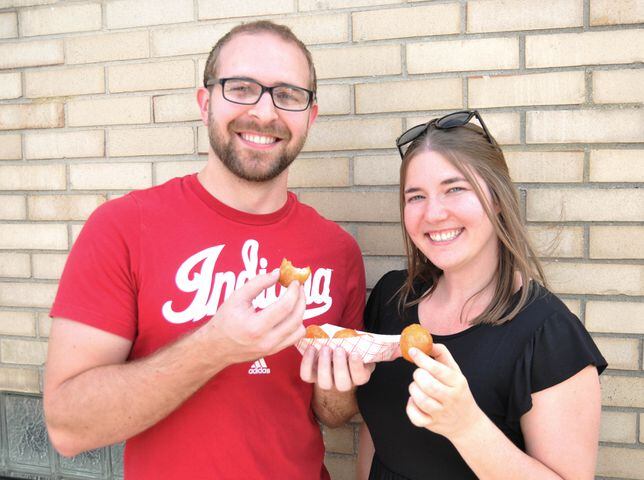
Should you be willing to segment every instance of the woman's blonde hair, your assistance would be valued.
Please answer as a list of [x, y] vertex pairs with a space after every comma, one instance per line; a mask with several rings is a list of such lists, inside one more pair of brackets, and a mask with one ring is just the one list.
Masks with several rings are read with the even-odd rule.
[[[405, 198], [404, 193], [407, 171], [411, 160], [420, 152], [433, 151], [440, 154], [462, 173], [473, 188], [493, 226], [499, 243], [499, 258], [495, 276], [490, 280], [495, 286], [492, 300], [482, 313], [470, 321], [472, 325], [484, 323], [498, 325], [510, 320], [529, 303], [533, 295], [533, 280], [545, 286], [545, 278], [542, 268], [529, 239], [521, 218], [518, 194], [511, 179], [503, 153], [494, 139], [489, 141], [480, 127], [469, 123], [463, 126], [446, 129], [440, 129], [430, 126], [425, 132], [412, 142], [404, 154], [400, 169], [400, 202], [401, 218], [404, 219]], [[405, 228], [403, 220], [403, 235], [408, 263], [408, 275], [405, 283], [400, 290], [400, 307], [405, 308], [418, 303], [432, 293], [442, 272], [438, 267], [431, 263], [412, 241]], [[431, 286], [420, 298], [409, 300], [416, 295], [414, 284], [419, 281]], [[523, 285], [518, 302], [512, 299], [515, 293], [515, 276], [518, 272]], [[492, 199], [491, 206], [484, 192], [483, 188], [488, 188]], [[484, 186], [478, 182], [474, 173], [483, 180]]]

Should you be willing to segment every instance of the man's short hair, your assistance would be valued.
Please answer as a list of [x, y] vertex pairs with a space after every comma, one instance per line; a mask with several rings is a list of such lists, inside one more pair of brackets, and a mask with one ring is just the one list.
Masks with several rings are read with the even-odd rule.
[[315, 69], [311, 54], [304, 43], [296, 37], [294, 33], [286, 26], [274, 23], [270, 21], [261, 20], [236, 26], [225, 35], [221, 37], [212, 49], [207, 60], [203, 75], [204, 87], [209, 78], [216, 77], [217, 73], [217, 62], [221, 49], [236, 36], [243, 34], [270, 33], [275, 35], [285, 41], [295, 44], [302, 52], [306, 58], [309, 67], [310, 83], [308, 88], [314, 92], [317, 92], [317, 81]]

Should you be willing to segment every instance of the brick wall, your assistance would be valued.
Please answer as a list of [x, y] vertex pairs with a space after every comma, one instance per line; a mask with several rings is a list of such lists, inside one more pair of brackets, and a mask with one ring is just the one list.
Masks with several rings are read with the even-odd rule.
[[[321, 115], [290, 175], [290, 185], [299, 196], [354, 234], [364, 252], [369, 287], [386, 271], [403, 265], [396, 191], [398, 160], [392, 141], [406, 128], [453, 109], [478, 108], [506, 152], [513, 176], [521, 191], [529, 228], [545, 258], [553, 288], [584, 321], [611, 365], [602, 378], [604, 410], [597, 475], [602, 478], [644, 479], [644, 149], [644, 68], [644, 3], [640, 0], [237, 0], [0, 0], [0, 389], [12, 394], [0, 402], [3, 431], [12, 431], [11, 416], [17, 401], [14, 393], [40, 394], [49, 325], [47, 314], [66, 255], [89, 213], [104, 200], [199, 169], [205, 160], [207, 140], [194, 99], [209, 49], [219, 36], [237, 23], [265, 17], [289, 25], [311, 48], [320, 79], [319, 98]], [[353, 479], [356, 423], [336, 430], [325, 430], [327, 461], [335, 479]], [[92, 455], [72, 465], [44, 449], [51, 458], [32, 471], [55, 472], [96, 465]], [[24, 461], [11, 456], [13, 438], [2, 433], [0, 464], [5, 474]], [[109, 476], [105, 451], [99, 474]]]

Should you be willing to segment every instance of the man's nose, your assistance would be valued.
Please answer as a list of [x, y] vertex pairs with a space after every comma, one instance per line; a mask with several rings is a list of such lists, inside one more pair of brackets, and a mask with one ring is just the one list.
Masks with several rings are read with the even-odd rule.
[[248, 114], [264, 122], [271, 122], [277, 119], [278, 115], [277, 110], [273, 102], [270, 92], [265, 91], [261, 96], [258, 102], [249, 109]]

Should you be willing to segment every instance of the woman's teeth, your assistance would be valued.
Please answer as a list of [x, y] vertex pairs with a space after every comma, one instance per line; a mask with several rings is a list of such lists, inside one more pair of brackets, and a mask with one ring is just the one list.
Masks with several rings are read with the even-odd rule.
[[453, 230], [433, 233], [429, 233], [428, 235], [432, 241], [438, 242], [442, 242], [451, 240], [457, 237], [461, 233], [462, 229]]

